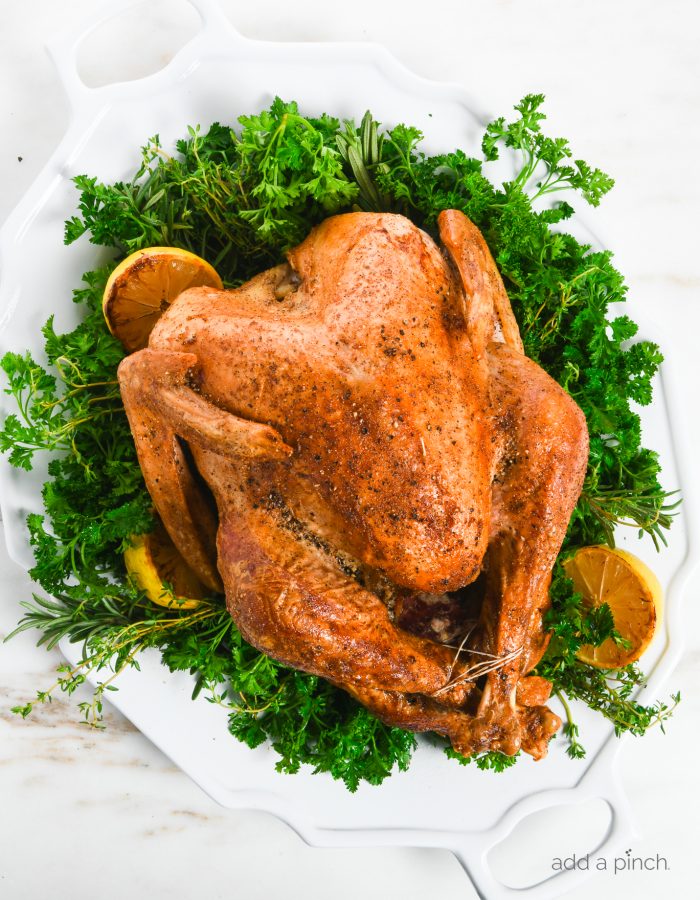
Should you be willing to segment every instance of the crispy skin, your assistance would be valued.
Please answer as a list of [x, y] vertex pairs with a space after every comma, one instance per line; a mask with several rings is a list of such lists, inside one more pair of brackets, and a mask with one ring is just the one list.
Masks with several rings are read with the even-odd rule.
[[261, 303], [256, 281], [234, 292], [220, 292], [198, 288], [184, 293], [154, 328], [149, 345], [151, 349], [185, 350], [198, 356], [197, 387], [213, 404], [238, 416], [272, 425], [295, 452], [294, 468], [312, 482], [319, 495], [342, 515], [349, 549], [366, 564], [381, 569], [394, 583], [434, 593], [457, 588], [476, 577], [488, 542], [491, 467], [490, 427], [482, 412], [487, 394], [486, 372], [461, 364], [471, 351], [461, 313], [450, 290], [450, 272], [434, 243], [402, 217], [351, 214], [326, 220], [289, 258], [302, 283], [280, 303], [272, 293]]
[[[438, 218], [445, 256], [428, 236], [399, 215], [355, 213], [329, 218], [289, 255], [288, 264], [267, 271], [233, 292], [196, 288], [183, 293], [157, 323], [147, 347], [123, 361], [118, 375], [146, 481], [165, 525], [188, 562], [213, 587], [220, 572], [232, 616], [249, 642], [285, 663], [322, 676], [345, 688], [387, 722], [411, 729], [440, 731], [465, 755], [490, 748], [513, 754], [521, 747], [539, 759], [561, 721], [546, 708], [547, 686], [521, 676], [535, 664], [546, 644], [542, 623], [551, 571], [581, 486], [588, 451], [584, 418], [569, 396], [526, 356], [501, 278], [479, 231], [462, 213], [447, 210]], [[461, 653], [396, 626], [391, 609], [415, 609], [418, 602], [445, 611], [462, 601], [437, 602], [430, 597], [469, 586], [481, 573], [486, 593]], [[215, 557], [203, 498], [196, 495], [196, 477], [181, 467], [178, 439], [187, 440], [195, 466], [214, 497], [218, 518]], [[476, 664], [490, 657], [499, 665], [477, 684]]]

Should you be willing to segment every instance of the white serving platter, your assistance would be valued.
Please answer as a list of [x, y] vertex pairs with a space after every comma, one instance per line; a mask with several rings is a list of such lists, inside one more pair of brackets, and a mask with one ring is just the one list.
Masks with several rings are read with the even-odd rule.
[[[72, 105], [72, 121], [62, 143], [0, 233], [0, 352], [30, 350], [41, 359], [40, 325], [53, 312], [59, 331], [74, 327], [76, 311], [69, 299], [83, 272], [94, 267], [102, 253], [84, 239], [69, 247], [63, 247], [63, 220], [75, 212], [76, 192], [70, 178], [84, 172], [108, 181], [129, 177], [138, 165], [138, 148], [156, 132], [166, 148], [192, 124], [233, 123], [238, 115], [267, 106], [275, 95], [298, 100], [303, 112], [359, 118], [368, 107], [385, 124], [405, 121], [424, 129], [427, 150], [477, 150], [484, 122], [477, 105], [460, 87], [428, 82], [405, 69], [381, 47], [365, 44], [281, 44], [246, 40], [235, 32], [214, 0], [189, 0], [201, 16], [201, 29], [163, 70], [145, 79], [90, 90], [81, 81], [76, 68], [77, 47], [93, 28], [138, 0], [123, 0], [105, 5], [78, 31], [61, 36], [49, 47]], [[634, 830], [616, 770], [620, 745], [605, 721], [583, 708], [575, 709], [589, 754], [585, 760], [573, 762], [565, 755], [565, 740], [553, 741], [548, 759], [538, 764], [527, 758], [499, 777], [448, 761], [441, 751], [422, 740], [409, 772], [392, 776], [379, 788], [364, 785], [353, 796], [331, 778], [304, 771], [292, 777], [274, 772], [275, 754], [265, 746], [252, 751], [227, 735], [225, 709], [191, 698], [192, 680], [186, 675], [169, 675], [155, 652], [144, 655], [141, 673], [125, 672], [111, 702], [209, 794], [226, 807], [268, 810], [287, 822], [308, 842], [316, 846], [401, 845], [450, 848], [471, 876], [480, 895], [491, 899], [557, 897], [589, 875], [584, 871], [568, 871], [526, 888], [508, 887], [495, 876], [488, 854], [527, 815], [551, 807], [602, 798], [611, 808], [610, 824], [595, 852], [607, 856], [627, 844]], [[664, 364], [653, 406], [642, 413], [647, 443], [660, 452], [666, 486], [684, 488], [685, 504], [671, 532], [668, 549], [658, 558], [649, 542], [638, 542], [635, 532], [622, 533], [622, 543], [652, 564], [666, 590], [668, 613], [644, 664], [650, 676], [644, 702], [657, 698], [682, 649], [681, 606], [697, 564], [697, 496], [692, 479], [693, 433], [683, 415], [684, 368], [678, 361]], [[2, 460], [0, 467], [0, 502], [10, 556], [27, 570], [33, 563], [24, 520], [30, 511], [41, 512], [40, 488], [47, 474], [40, 464], [33, 473], [18, 472]], [[643, 333], [667, 347], [670, 339], [644, 322], [644, 309], [630, 308]], [[76, 648], [66, 643], [62, 651], [75, 663]]]

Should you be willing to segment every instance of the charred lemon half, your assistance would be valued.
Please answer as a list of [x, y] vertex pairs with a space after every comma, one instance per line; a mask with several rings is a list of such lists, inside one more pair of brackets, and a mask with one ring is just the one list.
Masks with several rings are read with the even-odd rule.
[[148, 597], [152, 602], [162, 606], [184, 609], [191, 609], [197, 607], [199, 603], [209, 592], [205, 585], [201, 583], [182, 557], [162, 525], [158, 525], [154, 531], [148, 534], [131, 536], [131, 545], [124, 553], [124, 561], [128, 572], [132, 580]]
[[651, 642], [661, 618], [663, 598], [662, 588], [657, 578], [645, 563], [629, 552], [604, 546], [593, 546], [580, 549], [564, 565], [566, 573], [573, 581], [575, 590], [582, 595], [586, 604], [593, 608], [607, 603], [611, 611], [616, 629], [624, 640], [624, 644], [618, 643], [610, 637], [599, 646], [583, 645], [576, 654], [581, 661], [599, 668], [614, 669], [623, 667], [639, 659]]
[[134, 352], [145, 347], [152, 329], [160, 316], [181, 293], [189, 288], [201, 286], [222, 289], [222, 281], [213, 267], [203, 259], [188, 251], [171, 247], [150, 247], [131, 254], [116, 267], [108, 279], [103, 296], [103, 313], [111, 333], [118, 338], [129, 353]]

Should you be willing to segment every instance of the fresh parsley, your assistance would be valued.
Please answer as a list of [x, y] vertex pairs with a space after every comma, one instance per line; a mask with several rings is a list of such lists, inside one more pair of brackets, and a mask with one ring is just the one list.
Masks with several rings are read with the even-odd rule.
[[[596, 206], [614, 182], [605, 174], [573, 158], [567, 141], [542, 134], [542, 95], [529, 95], [517, 107], [514, 121], [496, 120], [486, 127], [481, 160], [456, 151], [431, 157], [420, 151], [421, 132], [403, 124], [384, 131], [368, 112], [359, 126], [327, 116], [304, 117], [296, 104], [275, 100], [269, 110], [240, 118], [238, 130], [215, 123], [205, 132], [193, 127], [169, 154], [154, 136], [142, 150], [141, 163], [131, 180], [106, 185], [85, 174], [74, 179], [79, 192], [78, 213], [65, 223], [66, 244], [86, 234], [91, 242], [116, 250], [115, 263], [88, 274], [74, 297], [86, 314], [74, 332], [56, 334], [51, 318], [43, 328], [46, 361], [15, 353], [7, 353], [1, 364], [18, 410], [5, 418], [0, 444], [13, 465], [30, 470], [35, 452], [53, 451], [43, 495], [45, 516], [30, 515], [28, 525], [36, 562], [30, 574], [53, 599], [35, 595], [16, 630], [39, 629], [39, 643], [51, 647], [63, 638], [82, 643], [82, 662], [75, 668], [61, 666], [55, 686], [37, 694], [35, 702], [46, 702], [56, 689], [71, 694], [89, 672], [104, 674], [92, 701], [80, 705], [87, 723], [99, 724], [104, 693], [124, 666], [137, 666], [140, 651], [157, 647], [166, 666], [195, 675], [195, 692], [227, 707], [231, 734], [253, 747], [269, 739], [279, 756], [278, 771], [296, 772], [303, 763], [343, 780], [351, 791], [363, 780], [378, 785], [394, 768], [407, 769], [415, 743], [413, 734], [386, 726], [342, 692], [321, 679], [286, 668], [245, 644], [220, 599], [214, 596], [192, 611], [155, 607], [126, 578], [122, 554], [131, 534], [149, 531], [153, 517], [116, 383], [116, 368], [124, 352], [105, 327], [100, 300], [110, 269], [126, 254], [151, 245], [175, 245], [210, 260], [229, 287], [280, 261], [281, 255], [327, 215], [352, 209], [400, 211], [434, 234], [438, 212], [449, 207], [463, 210], [482, 230], [504, 278], [523, 335], [526, 351], [574, 397], [587, 416], [592, 441], [588, 474], [561, 553], [566, 554], [585, 544], [614, 541], [614, 526], [624, 521], [662, 543], [675, 505], [659, 482], [659, 458], [642, 446], [639, 418], [630, 404], [651, 402], [653, 377], [663, 357], [654, 343], [633, 340], [638, 329], [627, 316], [609, 317], [609, 305], [625, 299], [626, 287], [609, 254], [580, 243], [560, 228], [574, 209], [551, 195], [568, 189]], [[647, 708], [632, 698], [644, 679], [635, 665], [611, 674], [592, 669], [575, 658], [578, 647], [615, 635], [610, 610], [587, 611], [558, 565], [547, 622], [553, 636], [538, 672], [551, 680], [567, 711], [565, 730], [573, 758], [584, 754], [566, 697], [580, 699], [613, 722], [616, 733], [643, 734], [651, 724], [665, 721], [673, 708], [659, 702]], [[489, 165], [505, 148], [521, 162], [515, 178], [499, 187], [489, 179]], [[502, 771], [517, 760], [489, 752], [476, 758], [478, 768]], [[31, 712], [31, 702], [14, 710], [25, 717]]]

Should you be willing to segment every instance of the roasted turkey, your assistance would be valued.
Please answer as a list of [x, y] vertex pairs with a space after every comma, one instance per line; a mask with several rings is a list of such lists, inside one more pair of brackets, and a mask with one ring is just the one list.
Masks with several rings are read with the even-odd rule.
[[441, 732], [463, 756], [490, 749], [542, 757], [561, 720], [545, 706], [551, 685], [530, 673], [547, 645], [543, 622], [551, 573], [583, 481], [589, 444], [584, 416], [569, 395], [526, 355], [504, 286], [480, 231], [460, 212], [447, 209], [438, 218], [441, 246], [400, 214], [349, 213], [328, 218], [288, 255], [288, 262], [260, 274], [236, 290], [193, 288], [181, 294], [157, 322], [146, 348], [126, 357], [119, 369], [120, 387], [146, 483], [165, 528], [194, 572], [211, 590], [224, 591], [231, 616], [248, 642], [286, 665], [322, 676], [351, 694], [385, 722], [410, 730]]

